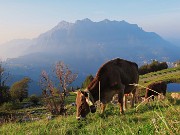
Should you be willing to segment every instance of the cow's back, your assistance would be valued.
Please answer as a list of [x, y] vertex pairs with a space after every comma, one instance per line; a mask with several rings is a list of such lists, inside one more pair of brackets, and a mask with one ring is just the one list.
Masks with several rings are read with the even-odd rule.
[[138, 83], [139, 78], [138, 69], [138, 65], [136, 63], [120, 59], [117, 59], [117, 64], [120, 70], [120, 74], [122, 79], [122, 83], [126, 85], [128, 85], [134, 83]]
[[[124, 85], [128, 87], [132, 87], [128, 85], [134, 83], [138, 83], [139, 78], [138, 69], [138, 65], [135, 63], [125, 60], [117, 58], [117, 59], [112, 60], [106, 63], [101, 67], [96, 76], [97, 77], [99, 77], [102, 85], [102, 89], [106, 87], [116, 86], [119, 83]], [[127, 93], [129, 93], [128, 91]]]

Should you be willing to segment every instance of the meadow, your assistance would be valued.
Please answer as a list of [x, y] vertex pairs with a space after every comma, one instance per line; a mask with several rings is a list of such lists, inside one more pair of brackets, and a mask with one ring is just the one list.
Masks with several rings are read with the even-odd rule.
[[[101, 115], [98, 107], [96, 114], [88, 114], [87, 118], [79, 121], [75, 119], [76, 111], [76, 107], [70, 104], [75, 101], [75, 94], [70, 92], [70, 96], [66, 99], [67, 111], [66, 115], [62, 116], [55, 116], [51, 119], [46, 118], [51, 114], [46, 111], [44, 107], [35, 107], [24, 109], [18, 110], [21, 112], [26, 112], [30, 113], [32, 117], [37, 117], [41, 118], [29, 121], [20, 121], [8, 122], [0, 125], [0, 135], [62, 135], [180, 135], [180, 100], [172, 99], [170, 96], [171, 93], [168, 92], [166, 98], [163, 100], [156, 100], [153, 102], [146, 103], [136, 104], [135, 108], [131, 108], [125, 111], [125, 115], [121, 115], [119, 112], [119, 106], [109, 103], [104, 113]], [[146, 85], [151, 82], [154, 81], [166, 79], [168, 81], [179, 82], [179, 77], [180, 69], [175, 68], [169, 69], [147, 74], [140, 77], [140, 85]], [[37, 115], [37, 113], [34, 114], [30, 112], [44, 112]]]
[[[86, 119], [77, 121], [75, 117], [75, 106], [69, 106], [67, 115], [63, 116], [55, 116], [52, 120], [48, 120], [45, 116], [41, 119], [36, 121], [16, 122], [6, 123], [0, 126], [0, 134], [3, 135], [54, 135], [58, 134], [63, 135], [85, 135], [83, 134], [92, 135], [113, 135], [111, 134], [126, 135], [136, 134], [145, 135], [152, 135], [156, 134], [163, 135], [176, 135], [180, 134], [180, 115], [179, 117], [180, 111], [180, 101], [178, 100], [171, 99], [169, 93], [167, 97], [164, 101], [156, 101], [141, 105], [136, 108], [127, 110], [124, 115], [119, 114], [119, 106], [117, 105], [108, 104], [107, 108], [104, 114], [100, 114], [99, 108], [95, 114], [89, 114]], [[69, 97], [71, 100], [76, 97], [73, 95]]]

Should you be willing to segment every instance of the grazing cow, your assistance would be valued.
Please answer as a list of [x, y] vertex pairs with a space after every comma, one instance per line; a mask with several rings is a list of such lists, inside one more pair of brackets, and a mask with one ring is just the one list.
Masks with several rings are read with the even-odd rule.
[[162, 93], [165, 97], [166, 93], [167, 85], [165, 82], [159, 81], [161, 82], [156, 82], [149, 85], [148, 86], [146, 89], [145, 99], [149, 98], [151, 95], [153, 100], [154, 100], [154, 96], [158, 96], [160, 94], [158, 94], [159, 92], [162, 96]]
[[[89, 85], [85, 91], [79, 91], [77, 92], [76, 103], [77, 107], [76, 118], [79, 119], [82, 117], [84, 117], [90, 112], [94, 113], [96, 111], [95, 102], [99, 100], [101, 101], [101, 106], [102, 112], [104, 112], [106, 104], [107, 103], [111, 101], [113, 96], [118, 93], [118, 101], [120, 104], [120, 111], [123, 115], [124, 111], [123, 106], [123, 98], [124, 94], [128, 94], [132, 92], [133, 96], [133, 101], [131, 106], [134, 106], [134, 102], [136, 89], [136, 87], [128, 84], [138, 83], [139, 77], [138, 71], [138, 67], [136, 63], [121, 59], [117, 58], [108, 62], [101, 66], [92, 82]], [[100, 87], [100, 92], [99, 91], [99, 87]], [[99, 85], [99, 81], [100, 82], [100, 86]], [[99, 93], [100, 93], [100, 96], [99, 97]]]

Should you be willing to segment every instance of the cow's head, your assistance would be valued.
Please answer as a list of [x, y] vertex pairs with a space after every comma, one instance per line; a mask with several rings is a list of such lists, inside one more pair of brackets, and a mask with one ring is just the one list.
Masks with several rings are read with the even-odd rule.
[[76, 112], [76, 117], [79, 121], [81, 117], [82, 118], [85, 118], [86, 116], [89, 112], [94, 113], [96, 112], [96, 108], [92, 100], [94, 99], [90, 98], [89, 93], [84, 91], [77, 91], [76, 94], [77, 94], [76, 101], [77, 108], [75, 109], [77, 109]]

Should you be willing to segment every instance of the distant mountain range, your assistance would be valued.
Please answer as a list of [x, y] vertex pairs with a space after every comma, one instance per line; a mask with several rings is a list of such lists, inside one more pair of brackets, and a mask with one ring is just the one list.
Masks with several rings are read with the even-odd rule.
[[[155, 59], [162, 61], [166, 61], [171, 62], [175, 61], [179, 59], [179, 54], [180, 48], [170, 43], [162, 38], [154, 32], [146, 32], [140, 27], [136, 24], [130, 24], [125, 21], [115, 21], [105, 20], [98, 22], [94, 22], [88, 19], [81, 20], [77, 20], [75, 23], [71, 23], [63, 21], [56, 26], [50, 30], [40, 35], [36, 38], [31, 40], [30, 39], [16, 40], [10, 42], [3, 45], [4, 47], [0, 52], [8, 55], [12, 57], [18, 57], [6, 60], [7, 65], [14, 76], [27, 76], [31, 77], [34, 81], [34, 83], [38, 82], [40, 73], [43, 68], [49, 71], [53, 64], [58, 61], [63, 61], [70, 66], [72, 70], [79, 73], [78, 78], [74, 85], [81, 85], [82, 81], [87, 75], [91, 74], [95, 74], [101, 64], [108, 60], [118, 57], [126, 59], [132, 61], [137, 62], [140, 66], [145, 62]], [[39, 93], [39, 90], [35, 91], [35, 87], [34, 86], [30, 93]]]

